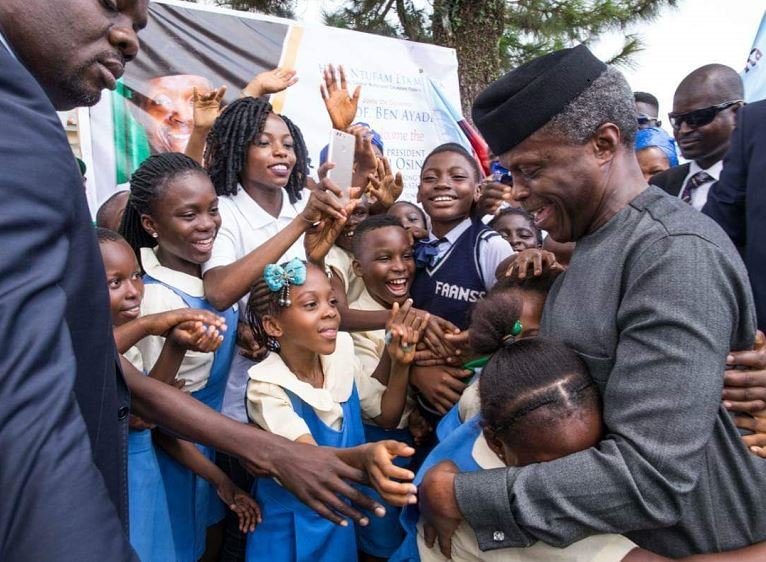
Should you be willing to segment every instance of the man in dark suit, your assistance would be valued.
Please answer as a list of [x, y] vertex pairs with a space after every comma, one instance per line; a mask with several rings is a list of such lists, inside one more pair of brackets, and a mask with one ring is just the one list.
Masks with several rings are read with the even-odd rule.
[[712, 186], [703, 212], [718, 222], [742, 253], [753, 290], [759, 328], [766, 331], [766, 245], [762, 242], [766, 223], [766, 146], [766, 99], [743, 107], [737, 113], [737, 124], [731, 140], [731, 146], [724, 160], [723, 168], [719, 181]]
[[741, 106], [744, 95], [742, 82], [738, 74], [732, 68], [719, 64], [710, 64], [697, 69], [684, 78], [674, 94], [673, 110], [668, 116], [682, 156], [691, 162], [670, 169], [653, 176], [649, 182], [680, 198], [699, 210], [704, 206], [710, 186], [718, 179], [722, 165], [722, 159], [729, 146], [729, 139], [733, 130], [736, 110]]
[[361, 471], [347, 466], [331, 451], [293, 443], [223, 417], [178, 390], [144, 376], [124, 362], [125, 379], [117, 366], [103, 266], [88, 212], [82, 180], [55, 110], [96, 103], [103, 88], [113, 88], [125, 65], [139, 52], [137, 33], [146, 23], [148, 0], [72, 0], [52, 3], [45, 0], [4, 0], [0, 4], [0, 187], [3, 196], [0, 214], [0, 486], [0, 561], [16, 562], [136, 560], [127, 540], [126, 438], [130, 405], [126, 381], [133, 395], [133, 410], [146, 420], [239, 457], [253, 471], [277, 476], [284, 485], [324, 516], [339, 522], [341, 513], [362, 520], [362, 515], [339, 499], [342, 494], [368, 508], [378, 507], [351, 487], [344, 479], [362, 479]]

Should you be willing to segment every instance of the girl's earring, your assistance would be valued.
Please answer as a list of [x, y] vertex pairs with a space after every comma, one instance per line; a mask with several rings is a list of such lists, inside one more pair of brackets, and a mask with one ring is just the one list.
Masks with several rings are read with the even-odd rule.
[[158, 234], [157, 232], [153, 232], [151, 235], [154, 239], [158, 238]]

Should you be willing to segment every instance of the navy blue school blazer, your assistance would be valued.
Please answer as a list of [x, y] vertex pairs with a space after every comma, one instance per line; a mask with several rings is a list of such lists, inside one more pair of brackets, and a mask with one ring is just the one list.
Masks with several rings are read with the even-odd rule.
[[129, 396], [119, 368], [112, 333], [104, 269], [88, 211], [83, 183], [62, 127], [51, 102], [33, 75], [0, 43], [0, 561], [9, 562], [137, 560], [127, 541], [126, 445]]

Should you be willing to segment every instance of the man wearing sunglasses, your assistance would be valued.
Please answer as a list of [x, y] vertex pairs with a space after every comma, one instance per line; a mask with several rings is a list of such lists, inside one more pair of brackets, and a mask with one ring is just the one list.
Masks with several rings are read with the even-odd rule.
[[731, 135], [734, 128], [736, 111], [743, 103], [744, 92], [742, 82], [737, 72], [730, 67], [718, 64], [711, 64], [699, 68], [684, 78], [674, 94], [673, 111], [667, 115], [682, 156], [691, 162], [667, 170], [652, 177], [650, 182], [689, 203], [697, 210], [701, 210], [705, 203], [711, 185], [718, 180], [722, 167], [722, 159], [728, 149]]
[[661, 122], [658, 118], [659, 112], [659, 103], [656, 97], [650, 93], [644, 92], [634, 92], [634, 99], [636, 107], [636, 116], [639, 129], [661, 126]]

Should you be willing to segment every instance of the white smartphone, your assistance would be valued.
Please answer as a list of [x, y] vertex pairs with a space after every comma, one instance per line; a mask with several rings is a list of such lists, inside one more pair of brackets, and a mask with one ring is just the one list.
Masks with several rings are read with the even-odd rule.
[[328, 161], [334, 163], [335, 167], [328, 172], [328, 178], [332, 180], [342, 191], [342, 195], [341, 200], [346, 203], [349, 199], [349, 192], [353, 176], [353, 168], [355, 148], [355, 136], [344, 132], [333, 129], [330, 136], [328, 155]]

